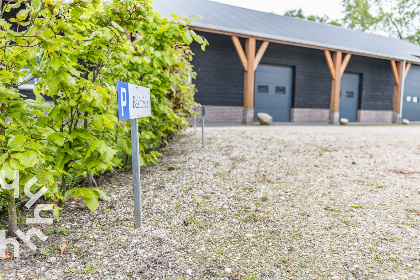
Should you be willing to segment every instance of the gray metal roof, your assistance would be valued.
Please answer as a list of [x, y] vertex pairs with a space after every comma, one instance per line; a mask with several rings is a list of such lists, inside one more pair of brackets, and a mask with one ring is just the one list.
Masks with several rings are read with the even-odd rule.
[[405, 41], [343, 28], [284, 16], [252, 10], [204, 0], [155, 0], [154, 9], [162, 15], [169, 18], [171, 14], [184, 15], [188, 17], [201, 16], [203, 20], [193, 20], [192, 26], [224, 32], [232, 33], [305, 45], [322, 49], [335, 49], [354, 53], [399, 60], [404, 60], [420, 64], [420, 47]]

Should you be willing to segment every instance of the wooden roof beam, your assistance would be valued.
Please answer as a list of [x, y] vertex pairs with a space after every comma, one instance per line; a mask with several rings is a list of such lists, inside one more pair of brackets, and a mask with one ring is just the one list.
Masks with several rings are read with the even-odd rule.
[[407, 63], [404, 76], [404, 79], [406, 79], [412, 64], [411, 63]]
[[331, 58], [331, 54], [329, 50], [324, 50], [324, 52], [329, 69], [333, 80], [334, 79], [336, 78], [336, 73], [332, 57]]
[[236, 36], [231, 36], [232, 38], [233, 43], [237, 52], [241, 62], [246, 72], [247, 70], [248, 72], [248, 60], [243, 49], [238, 37]]
[[400, 74], [397, 68], [397, 66], [395, 60], [391, 60], [391, 67], [393, 72], [396, 85], [400, 85]]
[[352, 55], [349, 53], [347, 53], [341, 65], [340, 72], [340, 77], [342, 77], [347, 67]]
[[265, 52], [268, 47], [269, 43], [268, 41], [264, 41], [260, 47], [256, 55], [254, 63], [254, 70], [256, 70]]

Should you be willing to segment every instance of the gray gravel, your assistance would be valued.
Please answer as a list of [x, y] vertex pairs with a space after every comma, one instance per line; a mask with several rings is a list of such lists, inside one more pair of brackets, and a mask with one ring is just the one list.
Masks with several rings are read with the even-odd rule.
[[[50, 234], [47, 241], [38, 243], [42, 250], [35, 253], [22, 245], [22, 258], [0, 262], [0, 277], [15, 279], [286, 279], [420, 279], [420, 126], [280, 126], [266, 127], [254, 126], [250, 127], [219, 127], [207, 128], [206, 148], [201, 150], [201, 130], [195, 136], [191, 130], [186, 131], [167, 147], [159, 164], [142, 169], [145, 226], [141, 229], [133, 228], [133, 211], [130, 173], [119, 173], [101, 182], [112, 198], [112, 202], [101, 202], [101, 208], [94, 214], [89, 214], [79, 201], [70, 202], [63, 211], [61, 219], [51, 227], [41, 228]], [[69, 242], [69, 247], [62, 256], [58, 250], [64, 239]]]

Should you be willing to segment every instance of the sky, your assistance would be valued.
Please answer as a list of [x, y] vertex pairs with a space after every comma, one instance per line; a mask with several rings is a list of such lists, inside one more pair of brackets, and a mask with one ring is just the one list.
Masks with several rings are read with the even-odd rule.
[[287, 10], [297, 9], [302, 8], [304, 15], [315, 15], [322, 16], [327, 15], [331, 19], [340, 19], [344, 16], [340, 13], [342, 9], [340, 3], [342, 2], [339, 0], [211, 0], [211, 1], [223, 3], [246, 8], [268, 12], [273, 12], [277, 14], [283, 15]]

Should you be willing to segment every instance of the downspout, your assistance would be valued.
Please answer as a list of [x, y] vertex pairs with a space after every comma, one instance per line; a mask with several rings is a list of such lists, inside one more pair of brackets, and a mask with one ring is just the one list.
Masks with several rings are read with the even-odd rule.
[[405, 79], [405, 75], [406, 65], [407, 63], [405, 59], [403, 62], [403, 65], [401, 83], [400, 101], [400, 107], [399, 118], [398, 123], [401, 124], [402, 122], [402, 118], [404, 95]]

